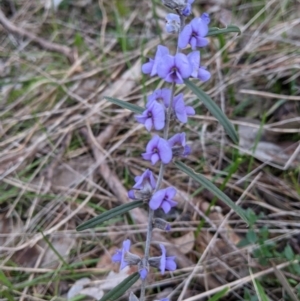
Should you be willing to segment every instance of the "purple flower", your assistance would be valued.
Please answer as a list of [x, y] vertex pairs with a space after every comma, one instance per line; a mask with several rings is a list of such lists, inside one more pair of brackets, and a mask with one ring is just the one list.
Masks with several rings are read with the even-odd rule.
[[154, 91], [151, 95], [148, 96], [148, 100], [147, 107], [154, 101], [156, 101], [161, 104], [164, 104], [165, 107], [168, 108], [170, 102], [172, 91], [171, 93], [171, 89], [165, 88], [161, 88], [163, 89], [158, 89]]
[[175, 260], [175, 256], [166, 257], [166, 250], [164, 246], [165, 245], [160, 244], [160, 247], [162, 251], [162, 255], [160, 259], [160, 268], [159, 266], [162, 275], [164, 274], [165, 270], [173, 271], [175, 270], [177, 266]]
[[191, 74], [192, 70], [189, 62], [187, 56], [182, 53], [177, 53], [175, 56], [167, 55], [166, 54], [160, 62], [160, 64], [157, 68], [157, 70], [158, 76], [165, 80], [167, 82], [173, 83], [174, 82], [178, 84], [182, 84], [184, 78], [188, 78]]
[[177, 134], [176, 134], [168, 140], [170, 147], [172, 148], [173, 156], [181, 156], [185, 157], [189, 155], [191, 152], [190, 146], [186, 145], [186, 134], [184, 133], [179, 133]]
[[154, 190], [156, 187], [156, 181], [152, 172], [148, 169], [146, 169], [146, 170], [142, 175], [138, 176], [135, 177], [135, 184], [133, 187], [134, 189], [147, 190]]
[[207, 14], [203, 14], [202, 16], [198, 18], [194, 18], [189, 24], [184, 27], [179, 36], [178, 41], [178, 46], [181, 48], [185, 48], [189, 43], [194, 51], [197, 47], [203, 47], [207, 45], [209, 41], [204, 37], [207, 35], [208, 31], [208, 23], [209, 18]]
[[177, 204], [178, 203], [173, 200], [173, 198], [176, 194], [176, 189], [173, 187], [167, 187], [169, 188], [161, 189], [154, 193], [150, 200], [149, 205], [152, 210], [157, 210], [155, 209], [162, 208], [166, 214], [167, 213], [171, 210], [171, 208], [176, 206]]
[[147, 276], [148, 274], [148, 270], [145, 268], [141, 268], [143, 269], [139, 270], [140, 277], [143, 281]]
[[136, 115], [135, 117], [138, 122], [144, 124], [147, 130], [150, 131], [153, 126], [156, 130], [160, 130], [164, 128], [165, 124], [165, 110], [163, 106], [159, 103], [155, 101], [153, 101], [146, 109], [142, 114], [143, 115]]
[[131, 243], [129, 239], [128, 239], [123, 242], [123, 248], [121, 250], [117, 250], [115, 254], [112, 257], [112, 261], [115, 262], [120, 262], [120, 271], [128, 265], [128, 262], [126, 262], [125, 257], [126, 253], [129, 252], [130, 247]]
[[204, 13], [201, 15], [201, 19], [207, 24], [211, 23], [210, 22], [210, 18], [208, 13]]
[[157, 74], [157, 68], [161, 61], [162, 57], [169, 54], [169, 51], [167, 47], [160, 45], [158, 45], [154, 60], [152, 59], [148, 60], [150, 61], [142, 65], [142, 72], [145, 74], [150, 74], [150, 76], [153, 76]]
[[159, 137], [159, 136], [155, 135], [148, 143], [146, 147], [146, 153], [143, 153], [142, 156], [145, 160], [147, 160], [151, 161], [152, 165], [153, 165], [160, 160], [165, 164], [167, 164], [171, 161], [172, 157], [172, 151], [168, 143], [165, 139]]
[[187, 16], [191, 14], [191, 10], [192, 8], [191, 6], [194, 1], [195, 0], [188, 0], [187, 3], [187, 4], [183, 10], [182, 9], [181, 13], [183, 16]]
[[135, 185], [133, 186], [133, 190], [128, 191], [128, 196], [130, 199], [137, 200], [149, 200], [152, 194], [152, 193], [156, 187], [156, 181], [154, 177], [152, 172], [148, 169], [141, 175], [135, 177]]
[[196, 78], [204, 82], [210, 79], [211, 75], [209, 71], [207, 71], [205, 67], [201, 66], [200, 65], [200, 55], [199, 51], [194, 51], [190, 53], [189, 53], [187, 57], [191, 65], [192, 70], [191, 77]]
[[175, 33], [179, 31], [181, 22], [180, 19], [179, 15], [171, 13], [168, 13], [166, 17], [166, 31], [169, 33]]
[[173, 109], [175, 114], [177, 118], [180, 122], [185, 123], [187, 122], [187, 116], [190, 116], [195, 115], [195, 110], [190, 106], [185, 106], [185, 104], [183, 98], [183, 93], [181, 93], [174, 97], [173, 104]]

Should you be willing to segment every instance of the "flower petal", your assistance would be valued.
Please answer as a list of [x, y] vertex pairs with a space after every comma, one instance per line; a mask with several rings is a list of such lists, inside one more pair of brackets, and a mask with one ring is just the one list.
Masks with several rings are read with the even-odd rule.
[[133, 200], [137, 199], [135, 197], [134, 190], [129, 190], [128, 193], [128, 197]]
[[190, 24], [187, 24], [180, 33], [179, 35], [178, 42], [178, 47], [182, 49], [186, 47], [187, 46], [192, 35], [192, 28]]
[[166, 250], [164, 246], [165, 245], [160, 244], [160, 246], [162, 253], [160, 261], [160, 270], [162, 275], [163, 275], [165, 271], [166, 261]]
[[142, 72], [145, 74], [150, 74], [152, 71], [154, 63], [154, 60], [153, 59], [149, 59], [149, 62], [146, 63], [142, 65]]
[[195, 115], [195, 111], [193, 107], [189, 106], [186, 106], [185, 109], [187, 115], [190, 116]]
[[163, 79], [169, 75], [170, 71], [174, 66], [174, 60], [175, 62], [174, 56], [168, 55], [166, 55], [161, 63], [158, 67], [157, 70], [158, 76], [162, 78]]
[[196, 46], [199, 47], [204, 47], [208, 45], [208, 39], [207, 39], [203, 37], [197, 37], [195, 38], [196, 42]]
[[157, 147], [159, 151], [159, 155], [161, 160], [164, 164], [168, 164], [172, 159], [172, 151], [167, 141], [161, 138], [160, 137], [159, 143], [158, 141]]
[[198, 51], [193, 51], [187, 55], [187, 57], [191, 65], [192, 69], [191, 77], [197, 78], [198, 71], [200, 64], [200, 52]]
[[204, 82], [210, 79], [211, 75], [210, 72], [205, 69], [206, 68], [200, 67], [198, 71], [198, 79]]
[[166, 264], [165, 266], [167, 270], [172, 271], [176, 270], [177, 266], [177, 265], [175, 261], [175, 256], [169, 256], [171, 257], [166, 257]]
[[170, 199], [170, 200], [175, 197], [177, 191], [176, 190], [174, 187], [169, 187], [165, 189], [166, 191], [166, 193], [165, 193], [168, 199]]
[[161, 207], [166, 214], [171, 210], [171, 206], [167, 201], [163, 201], [162, 205], [161, 206]]
[[131, 241], [128, 239], [123, 242], [123, 247], [125, 251], [129, 251], [131, 245]]
[[146, 152], [152, 153], [153, 149], [156, 148], [160, 138], [159, 137], [158, 135], [155, 135], [148, 143], [146, 147]]
[[205, 37], [207, 35], [208, 31], [208, 24], [206, 23], [206, 19], [204, 20], [201, 19], [201, 17], [196, 17], [198, 18], [194, 18], [191, 22], [192, 29], [196, 36]]
[[122, 257], [122, 252], [121, 250], [117, 250], [116, 252], [112, 257], [112, 261], [115, 262], [120, 262]]
[[153, 106], [152, 113], [152, 118], [154, 126], [154, 127], [156, 130], [160, 130], [164, 128], [165, 124], [165, 112], [164, 107], [160, 104], [156, 102], [155, 101]]
[[149, 133], [151, 131], [153, 124], [153, 122], [151, 118], [147, 118], [149, 119], [146, 119], [145, 124], [144, 122], [145, 127]]
[[140, 278], [144, 280], [147, 276], [148, 274], [148, 270], [145, 268], [144, 268], [139, 271], [140, 277]]
[[155, 193], [153, 195], [149, 203], [150, 208], [153, 210], [157, 210], [160, 206], [165, 196], [165, 189], [160, 189], [162, 190], [159, 190]]
[[204, 12], [201, 16], [202, 21], [207, 24], [211, 23], [210, 22], [210, 19], [209, 14], [205, 13]]
[[176, 67], [180, 73], [182, 77], [183, 78], [187, 78], [191, 75], [192, 71], [192, 69], [189, 61], [187, 57], [187, 56], [182, 53], [179, 53], [175, 55], [175, 63]]
[[155, 165], [159, 160], [159, 155], [156, 153], [154, 153], [153, 155], [152, 153], [151, 160], [152, 165]]

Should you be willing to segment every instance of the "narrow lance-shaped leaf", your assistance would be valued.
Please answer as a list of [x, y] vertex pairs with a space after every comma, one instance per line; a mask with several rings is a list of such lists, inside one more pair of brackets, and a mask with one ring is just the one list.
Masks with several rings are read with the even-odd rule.
[[86, 229], [93, 228], [102, 223], [108, 220], [117, 216], [119, 216], [135, 208], [140, 207], [143, 205], [143, 201], [134, 201], [119, 206], [109, 210], [85, 222], [76, 228], [77, 231], [81, 231]]
[[235, 211], [235, 213], [239, 215], [248, 225], [249, 223], [244, 210], [238, 206], [225, 194], [220, 190], [210, 181], [204, 176], [200, 174], [196, 173], [182, 162], [176, 160], [175, 164], [178, 168], [200, 184], [211, 192], [221, 200], [228, 206]]
[[227, 293], [229, 291], [229, 287], [225, 287], [225, 288], [218, 292], [207, 301], [217, 301], [224, 297]]
[[240, 34], [241, 32], [241, 31], [238, 26], [233, 25], [229, 25], [225, 28], [221, 28], [213, 27], [209, 28], [209, 31], [207, 35], [205, 36], [212, 36], [221, 34], [228, 33], [236, 32]]
[[198, 87], [193, 83], [187, 79], [184, 80], [184, 81], [186, 85], [203, 103], [206, 107], [215, 117], [223, 127], [234, 143], [238, 144], [238, 136], [233, 125], [222, 111], [217, 105], [203, 90]]
[[137, 114], [141, 114], [144, 110], [145, 109], [139, 106], [125, 101], [110, 97], [105, 97], [105, 99], [121, 107], [129, 110]]
[[139, 273], [137, 272], [128, 277], [115, 287], [108, 293], [102, 297], [99, 301], [114, 301], [116, 300], [124, 294], [140, 277]]

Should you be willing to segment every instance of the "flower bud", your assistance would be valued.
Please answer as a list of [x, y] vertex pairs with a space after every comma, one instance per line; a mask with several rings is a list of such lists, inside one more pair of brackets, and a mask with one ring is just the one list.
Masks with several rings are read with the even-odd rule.
[[164, 5], [169, 8], [173, 10], [178, 10], [180, 11], [185, 8], [186, 4], [186, 0], [162, 0], [163, 5]]
[[155, 218], [154, 221], [154, 228], [156, 228], [166, 231], [170, 231], [171, 228], [169, 223], [166, 221], [160, 218]]
[[169, 33], [177, 33], [180, 29], [181, 23], [179, 15], [171, 13], [168, 13], [166, 17], [166, 31]]
[[131, 253], [127, 251], [125, 254], [124, 258], [125, 260], [128, 264], [129, 265], [137, 265], [141, 262], [141, 258], [137, 255]]
[[157, 268], [161, 267], [160, 266], [161, 258], [161, 256], [157, 257], [153, 257], [149, 258], [148, 262], [150, 266]]

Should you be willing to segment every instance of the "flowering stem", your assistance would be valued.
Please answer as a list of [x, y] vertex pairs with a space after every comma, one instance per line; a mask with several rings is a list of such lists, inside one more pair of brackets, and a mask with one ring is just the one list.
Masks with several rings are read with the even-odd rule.
[[[147, 264], [149, 257], [150, 246], [153, 228], [154, 220], [154, 210], [149, 207], [148, 225], [147, 230], [146, 241], [145, 245], [144, 258], [143, 257], [144, 262], [144, 266], [147, 266]], [[175, 92], [176, 83], [172, 83], [172, 89], [170, 103], [167, 111], [166, 118], [166, 123], [164, 129], [163, 138], [167, 140], [168, 139], [170, 124], [173, 100]], [[164, 173], [165, 168], [165, 164], [161, 163], [155, 192], [158, 191], [161, 185]], [[144, 301], [145, 299], [146, 279], [142, 281], [140, 297], [140, 301]]]

